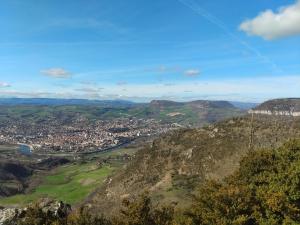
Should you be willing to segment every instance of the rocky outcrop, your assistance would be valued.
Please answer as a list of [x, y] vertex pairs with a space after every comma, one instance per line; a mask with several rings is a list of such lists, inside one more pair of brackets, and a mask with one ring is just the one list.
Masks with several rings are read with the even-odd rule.
[[2, 208], [2, 210], [0, 207], [0, 225], [4, 225], [3, 224], [11, 221], [15, 218], [16, 212], [16, 210], [14, 209], [9, 208], [9, 209]]
[[26, 217], [28, 210], [32, 209], [32, 208], [36, 207], [42, 210], [45, 214], [49, 215], [53, 215], [55, 217], [60, 218], [64, 218], [68, 216], [71, 212], [71, 206], [68, 204], [64, 203], [61, 201], [57, 201], [49, 199], [41, 199], [38, 203], [29, 205], [25, 208], [0, 208], [0, 225], [9, 224], [14, 224], [14, 221], [18, 220], [19, 221]]
[[181, 106], [185, 105], [184, 104], [184, 103], [177, 102], [165, 100], [152, 100], [150, 103], [150, 107], [155, 107], [159, 108], [164, 107]]
[[248, 113], [251, 114], [253, 113], [254, 114], [272, 115], [279, 116], [288, 116], [299, 117], [300, 115], [300, 110], [299, 112], [289, 111], [277, 111], [273, 110], [275, 111], [267, 110], [249, 110]]
[[274, 115], [275, 116], [288, 116], [299, 117], [300, 115], [300, 98], [290, 98], [286, 99], [276, 99], [268, 101], [265, 102], [251, 110], [248, 111], [248, 113], [252, 114]]

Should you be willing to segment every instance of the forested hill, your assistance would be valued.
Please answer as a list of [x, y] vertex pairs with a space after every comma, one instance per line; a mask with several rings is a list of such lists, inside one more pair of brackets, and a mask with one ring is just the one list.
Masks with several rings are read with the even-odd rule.
[[[50, 121], [57, 120], [63, 125], [71, 121], [86, 119], [88, 123], [97, 120], [109, 120], [117, 118], [130, 118], [135, 117], [141, 119], [154, 119], [163, 123], [177, 123], [183, 126], [200, 126], [229, 118], [235, 116], [245, 114], [245, 111], [237, 108], [228, 102], [224, 101], [199, 101], [182, 103], [166, 101], [154, 101], [148, 104], [138, 104], [122, 101], [91, 101], [91, 102], [84, 100], [75, 100], [65, 104], [61, 105], [64, 101], [62, 100], [58, 100], [52, 104], [48, 103], [56, 100], [45, 99], [45, 104], [34, 104], [35, 100], [33, 99], [31, 104], [3, 104], [1, 106], [1, 101], [5, 101], [0, 99], [0, 122], [4, 123], [8, 123], [11, 121], [16, 121], [34, 124], [35, 123], [41, 123], [44, 121]], [[21, 102], [24, 100], [17, 100]]]

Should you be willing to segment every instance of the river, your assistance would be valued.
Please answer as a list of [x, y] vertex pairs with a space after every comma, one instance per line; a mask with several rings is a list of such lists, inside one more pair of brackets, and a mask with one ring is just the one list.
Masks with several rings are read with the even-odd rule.
[[30, 146], [23, 144], [19, 144], [19, 152], [24, 155], [31, 155], [32, 153]]

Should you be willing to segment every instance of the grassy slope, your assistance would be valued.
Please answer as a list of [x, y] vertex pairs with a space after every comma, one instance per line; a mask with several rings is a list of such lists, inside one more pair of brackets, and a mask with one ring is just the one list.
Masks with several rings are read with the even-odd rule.
[[[49, 197], [67, 202], [72, 204], [81, 202], [83, 200], [98, 187], [102, 185], [107, 178], [124, 165], [125, 161], [120, 160], [118, 157], [125, 155], [133, 155], [138, 150], [135, 148], [123, 148], [114, 151], [94, 154], [85, 158], [90, 163], [74, 164], [70, 164], [56, 168], [47, 175], [43, 177], [40, 184], [30, 193], [17, 195], [10, 197], [0, 199], [0, 205], [24, 205], [43, 197]], [[98, 167], [96, 162], [99, 160], [108, 158], [113, 159], [112, 162], [105, 164], [102, 168]], [[40, 179], [41, 174], [37, 174], [34, 178]]]
[[18, 195], [11, 197], [0, 199], [0, 205], [8, 205], [25, 204], [33, 201], [38, 199], [42, 197], [50, 197], [55, 199], [59, 199], [72, 204], [82, 201], [95, 187], [101, 185], [104, 181], [117, 167], [108, 165], [103, 166], [102, 168], [98, 168], [94, 163], [88, 163], [84, 164], [69, 165], [60, 167], [53, 171], [52, 175], [47, 175], [43, 180], [41, 184], [31, 193], [26, 195]]
[[1, 145], [0, 143], [0, 154], [7, 154], [16, 153], [18, 150], [18, 146], [14, 145]]
[[132, 155], [136, 153], [137, 149], [138, 148], [132, 148], [128, 147], [130, 148], [123, 148], [107, 152], [103, 152], [92, 154], [87, 156], [87, 158], [94, 157], [98, 158], [105, 159], [112, 157], [116, 157], [126, 155]]

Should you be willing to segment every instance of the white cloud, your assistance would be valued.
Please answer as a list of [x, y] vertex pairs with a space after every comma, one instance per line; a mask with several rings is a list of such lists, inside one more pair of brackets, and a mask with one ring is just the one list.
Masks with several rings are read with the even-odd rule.
[[2, 87], [3, 88], [7, 87], [11, 87], [11, 85], [5, 82], [0, 82], [0, 89]]
[[89, 93], [96, 93], [100, 92], [105, 88], [99, 87], [81, 87], [83, 88], [79, 88], [75, 89], [75, 91]]
[[261, 13], [256, 17], [250, 20], [246, 20], [240, 25], [239, 29], [245, 32], [250, 35], [260, 36], [267, 40], [277, 39], [279, 38], [296, 35], [300, 35], [300, 0], [298, 0], [295, 4], [283, 7], [278, 10], [278, 12], [274, 12], [271, 10], [267, 10]]
[[[197, 85], [192, 80], [186, 81], [174, 82], [174, 85], [169, 86], [159, 85], [157, 83], [147, 84], [127, 84], [126, 87], [121, 87], [114, 84], [105, 84], [105, 89], [100, 92], [87, 91], [87, 92], [77, 90], [70, 86], [60, 90], [53, 89], [37, 90], [14, 90], [10, 88], [0, 88], [0, 97], [42, 97], [65, 98], [109, 99], [120, 98], [130, 100], [144, 101], [154, 99], [171, 99], [171, 97], [178, 101], [185, 100], [192, 100], [203, 99], [218, 100], [223, 99], [227, 100], [242, 101], [260, 102], [268, 99], [286, 97], [300, 97], [299, 88], [300, 90], [300, 74], [294, 74], [296, 75], [278, 76], [264, 76], [252, 78], [240, 78], [221, 80], [216, 80], [206, 81], [208, 80], [197, 81]], [[120, 93], [122, 89], [126, 89], [126, 91]]]
[[176, 84], [172, 83], [165, 83], [164, 86], [174, 86]]
[[41, 73], [47, 76], [49, 76], [55, 78], [67, 78], [71, 76], [71, 73], [66, 70], [62, 68], [50, 68], [48, 69], [42, 70]]
[[184, 74], [187, 76], [193, 77], [196, 76], [200, 75], [200, 70], [196, 69], [190, 69], [185, 71], [184, 70]]
[[127, 82], [125, 81], [121, 81], [117, 82], [117, 84], [118, 86], [122, 86], [127, 85]]

